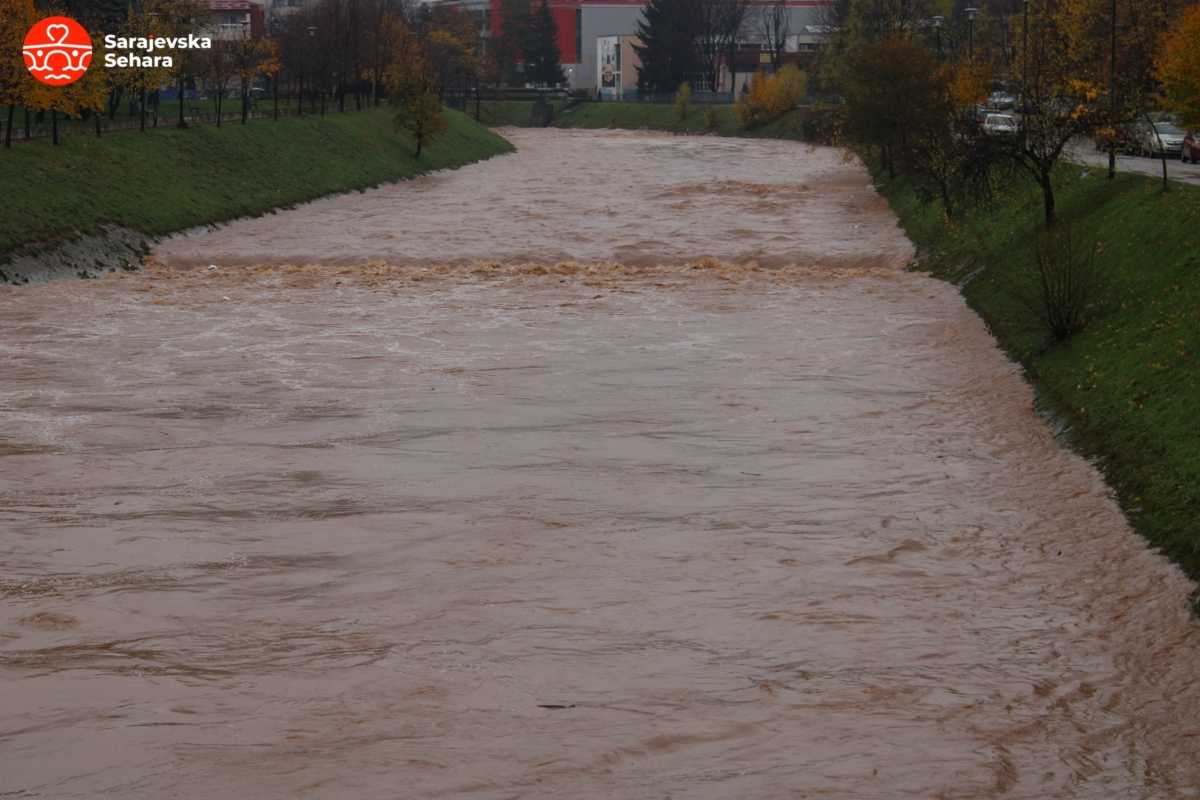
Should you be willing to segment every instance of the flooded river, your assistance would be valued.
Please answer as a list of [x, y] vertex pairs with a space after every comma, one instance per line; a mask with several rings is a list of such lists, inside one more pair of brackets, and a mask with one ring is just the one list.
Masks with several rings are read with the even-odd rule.
[[794, 143], [675, 138], [643, 134], [512, 131], [519, 153], [454, 172], [335, 199], [165, 242], [147, 273], [0, 290], [0, 797], [275, 798], [1171, 798], [1200, 796], [1200, 638], [1186, 608], [1192, 586], [1130, 531], [1096, 471], [1060, 446], [1032, 409], [1032, 393], [952, 287], [900, 269], [912, 252], [858, 165]]

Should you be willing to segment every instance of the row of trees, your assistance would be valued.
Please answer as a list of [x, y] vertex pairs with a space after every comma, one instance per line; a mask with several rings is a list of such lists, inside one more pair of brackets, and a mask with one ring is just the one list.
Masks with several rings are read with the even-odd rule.
[[489, 44], [488, 79], [495, 84], [508, 83], [512, 84], [525, 83], [541, 86], [555, 86], [565, 82], [558, 45], [558, 28], [548, 3], [543, 0], [533, 3], [529, 0], [501, 0], [497, 17], [498, 26]]
[[[407, 0], [324, 0], [283, 17], [262, 37], [247, 28], [230, 38], [217, 37], [211, 10], [204, 0], [73, 0], [50, 6], [30, 0], [5, 0], [0, 6], [0, 112], [7, 146], [11, 146], [17, 112], [23, 112], [27, 137], [31, 117], [48, 116], [54, 123], [55, 143], [59, 117], [88, 117], [95, 121], [97, 135], [102, 134], [104, 117], [113, 118], [126, 101], [145, 129], [149, 109], [157, 106], [157, 93], [171, 86], [179, 97], [177, 125], [188, 127], [187, 95], [208, 95], [215, 104], [217, 125], [223, 120], [225, 98], [231, 91], [240, 95], [242, 123], [249, 121], [253, 98], [265, 94], [272, 101], [274, 118], [294, 102], [293, 113], [325, 113], [327, 109], [361, 109], [382, 103], [394, 87], [410, 95], [417, 70], [440, 104], [447, 92], [473, 85], [501, 69], [493, 59], [482, 59], [479, 21], [470, 15]], [[65, 88], [47, 87], [34, 80], [25, 68], [20, 48], [26, 32], [36, 21], [50, 13], [72, 14], [91, 30], [126, 37], [200, 35], [215, 39], [209, 50], [174, 50], [171, 67], [104, 68], [103, 36], [95, 36], [92, 66], [83, 79]], [[556, 51], [552, 62], [544, 58], [537, 66], [545, 75], [560, 74]], [[553, 19], [537, 36], [554, 41]], [[543, 5], [530, 21], [548, 17]], [[520, 59], [530, 65], [530, 52], [522, 52]]]
[[[947, 216], [954, 216], [963, 205], [988, 195], [996, 172], [1013, 168], [1024, 172], [1041, 187], [1045, 222], [1051, 226], [1057, 218], [1053, 174], [1070, 141], [1084, 135], [1115, 138], [1114, 131], [1142, 118], [1156, 105], [1172, 105], [1200, 122], [1187, 106], [1200, 98], [1200, 10], [1176, 0], [992, 0], [968, 11], [958, 3], [933, 0], [838, 0], [830, 7], [828, 25], [837, 32], [824, 55], [818, 80], [846, 98], [842, 133], [850, 140], [875, 149], [887, 170], [905, 170], [942, 203]], [[978, 109], [998, 86], [1014, 97], [1020, 131], [1012, 136], [987, 135], [979, 123]]]
[[211, 50], [172, 50], [170, 67], [159, 65], [106, 69], [103, 37], [94, 38], [91, 66], [82, 79], [65, 88], [48, 87], [34, 80], [25, 67], [20, 48], [26, 32], [37, 20], [53, 12], [76, 14], [88, 28], [130, 38], [186, 36], [205, 33], [211, 12], [203, 0], [148, 0], [122, 7], [105, 1], [67, 3], [65, 8], [36, 6], [33, 0], [8, 0], [0, 10], [0, 106], [6, 110], [5, 145], [11, 147], [16, 111], [23, 108], [27, 138], [31, 113], [49, 113], [53, 122], [54, 141], [57, 145], [59, 117], [92, 117], [97, 135], [102, 134], [102, 118], [113, 118], [125, 99], [138, 111], [141, 129], [145, 130], [148, 110], [159, 91], [168, 86], [176, 87], [180, 96], [178, 125], [186, 127], [183, 98], [186, 88], [202, 85], [216, 97], [219, 113], [225, 93], [234, 85], [241, 89], [243, 122], [247, 121], [251, 88], [259, 79], [272, 80], [281, 70], [277, 42], [268, 38], [245, 37], [229, 41], [215, 41]]
[[748, 0], [649, 0], [637, 29], [640, 45], [635, 48], [641, 63], [638, 80], [639, 93], [658, 94], [674, 91], [684, 81], [695, 88], [714, 92], [722, 90], [722, 71], [729, 72], [731, 86], [736, 85], [738, 47], [749, 35], [766, 45], [774, 68], [779, 68], [790, 31], [790, 13], [785, 0], [773, 0], [765, 3]]

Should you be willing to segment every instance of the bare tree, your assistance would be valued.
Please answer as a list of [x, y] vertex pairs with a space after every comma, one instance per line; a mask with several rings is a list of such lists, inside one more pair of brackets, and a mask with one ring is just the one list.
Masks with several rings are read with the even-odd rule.
[[747, 20], [750, 4], [749, 0], [699, 0], [699, 47], [701, 66], [705, 80], [711, 91], [720, 91], [720, 72], [723, 59], [731, 74], [731, 87], [736, 84], [736, 54], [742, 31]]
[[773, 0], [772, 2], [759, 6], [755, 15], [755, 21], [758, 33], [769, 48], [773, 69], [778, 70], [780, 66], [790, 32], [790, 15], [786, 0]]

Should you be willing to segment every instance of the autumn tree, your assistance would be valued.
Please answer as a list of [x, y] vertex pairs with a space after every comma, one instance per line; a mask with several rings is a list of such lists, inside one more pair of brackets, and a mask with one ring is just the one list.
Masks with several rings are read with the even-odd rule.
[[761, 72], [754, 76], [747, 93], [735, 102], [735, 114], [742, 128], [751, 129], [776, 119], [797, 106], [805, 94], [807, 83], [807, 76], [794, 65], [787, 65], [771, 76]]
[[478, 45], [478, 32], [473, 21], [469, 16], [452, 9], [441, 9], [432, 14], [425, 22], [423, 48], [425, 65], [435, 82], [439, 101], [449, 87], [466, 83], [473, 80], [479, 72]]
[[384, 76], [389, 63], [400, 43], [401, 33], [407, 26], [399, 9], [395, 8], [391, 0], [373, 0], [375, 5], [371, 12], [374, 18], [373, 23], [367, 30], [368, 42], [367, 48], [370, 55], [369, 76], [373, 104], [377, 106], [381, 103], [384, 86]]
[[986, 201], [991, 195], [993, 174], [1011, 168], [1003, 139], [987, 135], [978, 123], [975, 110], [987, 95], [991, 77], [989, 65], [968, 60], [950, 64], [938, 63], [933, 55], [925, 51], [928, 80], [915, 84], [916, 93], [910, 97], [921, 111], [908, 131], [898, 155], [902, 167], [911, 178], [918, 194], [926, 199], [940, 201], [946, 219], [955, 219], [966, 206]]
[[241, 121], [243, 125], [248, 123], [251, 92], [255, 81], [261, 75], [272, 75], [278, 71], [278, 46], [273, 40], [265, 38], [246, 38], [229, 42], [227, 48], [233, 71], [238, 78], [241, 98]]
[[1042, 191], [1044, 219], [1047, 225], [1053, 225], [1057, 218], [1053, 178], [1055, 169], [1066, 146], [1073, 138], [1093, 132], [1108, 119], [1108, 110], [1101, 100], [1103, 86], [1089, 69], [1092, 64], [1084, 31], [1077, 23], [1077, 0], [1041, 0], [1030, 4], [1027, 31], [1023, 31], [1023, 46], [1016, 58], [1016, 82], [1022, 105], [1022, 129], [1012, 148], [1013, 158], [1038, 184]]
[[1157, 75], [1165, 90], [1165, 101], [1168, 107], [1179, 115], [1184, 125], [1195, 128], [1200, 127], [1200, 4], [1194, 4], [1186, 10], [1171, 31], [1163, 35], [1157, 61]]
[[237, 70], [237, 63], [234, 52], [234, 43], [218, 40], [213, 42], [212, 48], [204, 51], [201, 67], [206, 88], [216, 94], [216, 124], [220, 128], [223, 118], [223, 98]]
[[1080, 52], [1077, 78], [1086, 80], [1101, 88], [1103, 96], [1101, 104], [1108, 114], [1101, 131], [1109, 141], [1110, 161], [1110, 177], [1115, 176], [1115, 153], [1118, 128], [1142, 116], [1149, 107], [1157, 103], [1155, 59], [1161, 37], [1173, 24], [1178, 15], [1179, 0], [1114, 0], [1073, 0], [1064, 4], [1060, 13], [1066, 26], [1071, 29]]
[[[146, 127], [147, 105], [148, 94], [156, 91], [171, 79], [171, 70], [165, 67], [140, 65], [121, 70], [117, 75], [117, 81], [120, 87], [126, 90], [139, 99], [139, 128], [143, 133]], [[118, 32], [120, 36], [130, 38], [151, 38], [162, 33], [165, 25], [169, 24], [167, 16], [160, 17], [157, 3], [146, 2], [137, 7], [129, 5], [125, 23]]]
[[844, 127], [847, 137], [852, 141], [878, 150], [883, 166], [893, 175], [897, 167], [897, 153], [908, 144], [910, 136], [925, 122], [926, 115], [945, 115], [945, 106], [940, 95], [937, 60], [925, 49], [902, 34], [894, 34], [877, 41], [864, 40], [846, 59], [842, 69], [841, 82], [846, 95]]
[[397, 108], [396, 123], [398, 128], [407, 132], [412, 136], [415, 147], [415, 157], [419, 158], [425, 145], [431, 140], [445, 131], [447, 126], [442, 114], [438, 83], [432, 67], [410, 33], [406, 33], [407, 42], [401, 42], [400, 51], [405, 57], [396, 61], [388, 71], [388, 80], [390, 101]]
[[24, 37], [37, 18], [37, 13], [31, 0], [7, 0], [0, 8], [0, 107], [6, 107], [6, 123], [4, 127], [4, 142], [6, 148], [11, 148], [12, 134], [16, 108], [25, 104], [26, 97], [34, 82], [29, 73], [22, 52]]

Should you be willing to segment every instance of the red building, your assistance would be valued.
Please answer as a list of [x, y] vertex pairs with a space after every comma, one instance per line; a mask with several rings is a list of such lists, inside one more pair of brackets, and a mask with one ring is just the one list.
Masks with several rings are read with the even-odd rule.
[[207, 0], [212, 16], [211, 30], [214, 38], [222, 40], [236, 40], [247, 36], [257, 38], [265, 35], [265, 16], [263, 6], [251, 0]]
[[[571, 87], [593, 90], [598, 87], [597, 55], [598, 38], [635, 35], [646, 0], [544, 0], [548, 3], [556, 25], [560, 59]], [[804, 47], [804, 39], [820, 39], [824, 10], [831, 0], [786, 0], [791, 38], [800, 42], [797, 46]], [[488, 23], [484, 35], [493, 39], [503, 28], [501, 0], [441, 0], [444, 4], [475, 14]], [[748, 20], [743, 36], [744, 44], [754, 47], [757, 26]], [[771, 0], [752, 0], [752, 5], [765, 6]], [[534, 10], [542, 0], [531, 0]], [[752, 6], [751, 15], [758, 13]]]

